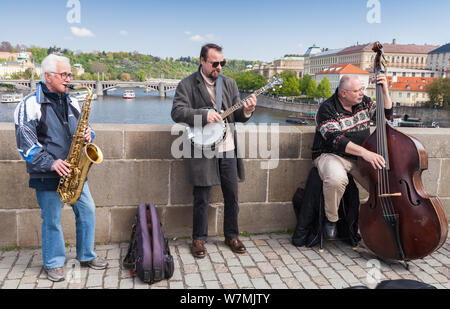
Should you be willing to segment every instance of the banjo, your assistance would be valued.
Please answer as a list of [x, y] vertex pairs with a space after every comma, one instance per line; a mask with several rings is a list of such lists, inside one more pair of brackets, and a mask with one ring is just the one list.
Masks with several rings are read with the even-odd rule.
[[[227, 127], [226, 118], [234, 112], [240, 108], [243, 107], [245, 102], [251, 95], [250, 95], [222, 113], [221, 116], [222, 120], [218, 122], [209, 123], [202, 127], [200, 126], [190, 127], [186, 127], [187, 137], [189, 140], [196, 148], [204, 150], [214, 150], [218, 146], [225, 140], [227, 133]], [[263, 87], [253, 93], [256, 97], [268, 90], [273, 88], [278, 85], [282, 86], [283, 80], [279, 77], [274, 77], [273, 80]]]

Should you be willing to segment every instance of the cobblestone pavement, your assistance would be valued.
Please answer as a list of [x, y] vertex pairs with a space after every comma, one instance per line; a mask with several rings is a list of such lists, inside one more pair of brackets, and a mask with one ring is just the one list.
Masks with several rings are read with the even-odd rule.
[[[4, 250], [0, 254], [0, 289], [79, 289], [83, 288], [128, 289], [183, 289], [188, 288], [203, 289], [338, 289], [360, 285], [374, 287], [377, 281], [392, 279], [412, 279], [430, 284], [440, 289], [450, 289], [450, 239], [442, 247], [426, 259], [410, 262], [410, 269], [406, 270], [402, 264], [380, 262], [362, 246], [353, 249], [341, 241], [325, 242], [324, 252], [319, 252], [318, 248], [297, 248], [290, 243], [291, 235], [271, 233], [241, 237], [248, 250], [247, 255], [236, 255], [225, 245], [222, 237], [210, 237], [206, 245], [208, 253], [205, 259], [194, 259], [190, 252], [190, 239], [176, 239], [169, 242], [175, 262], [175, 272], [172, 278], [152, 285], [145, 284], [140, 279], [131, 277], [129, 271], [122, 268], [121, 262], [127, 251], [128, 243], [96, 245], [96, 253], [109, 260], [109, 268], [105, 270], [95, 270], [79, 266], [75, 258], [75, 246], [67, 247], [66, 281], [54, 283], [46, 279], [42, 266], [41, 249]], [[75, 265], [74, 269], [68, 265]]]

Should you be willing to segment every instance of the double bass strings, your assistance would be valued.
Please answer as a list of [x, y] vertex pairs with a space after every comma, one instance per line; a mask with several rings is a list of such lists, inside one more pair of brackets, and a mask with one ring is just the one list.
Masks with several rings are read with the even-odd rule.
[[[377, 109], [376, 113], [377, 127], [377, 150], [378, 154], [384, 158], [386, 162], [386, 168], [378, 169], [378, 187], [379, 195], [390, 194], [389, 180], [388, 175], [389, 162], [387, 145], [386, 136], [386, 121], [384, 111], [384, 106], [382, 90], [380, 85], [376, 85], [377, 93]], [[382, 197], [384, 198], [380, 198], [383, 210], [383, 214], [385, 221], [389, 222], [393, 222], [395, 218], [395, 213], [393, 208], [391, 202], [390, 198], [386, 198]]]

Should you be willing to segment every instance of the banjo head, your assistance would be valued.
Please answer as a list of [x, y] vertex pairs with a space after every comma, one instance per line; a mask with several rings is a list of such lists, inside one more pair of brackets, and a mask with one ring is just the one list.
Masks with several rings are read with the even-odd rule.
[[226, 125], [223, 120], [215, 123], [210, 123], [202, 127], [187, 127], [188, 138], [195, 147], [202, 149], [213, 149], [219, 144], [223, 141], [223, 139], [226, 134]]

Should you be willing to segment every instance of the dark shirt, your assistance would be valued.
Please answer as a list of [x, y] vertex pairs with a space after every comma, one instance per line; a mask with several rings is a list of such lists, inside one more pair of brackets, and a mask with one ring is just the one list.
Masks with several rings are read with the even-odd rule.
[[[316, 115], [316, 129], [314, 141], [312, 149], [312, 159], [314, 160], [324, 153], [332, 153], [351, 158], [356, 159], [356, 157], [345, 152], [346, 146], [350, 141], [358, 145], [362, 145], [366, 139], [370, 136], [370, 122], [375, 119], [376, 109], [376, 102], [372, 101], [369, 97], [364, 96], [362, 102], [352, 107], [352, 112], [345, 110], [338, 98], [338, 92], [336, 89], [336, 93], [326, 101], [322, 103]], [[391, 118], [393, 110], [385, 110], [385, 114], [387, 118]]]

